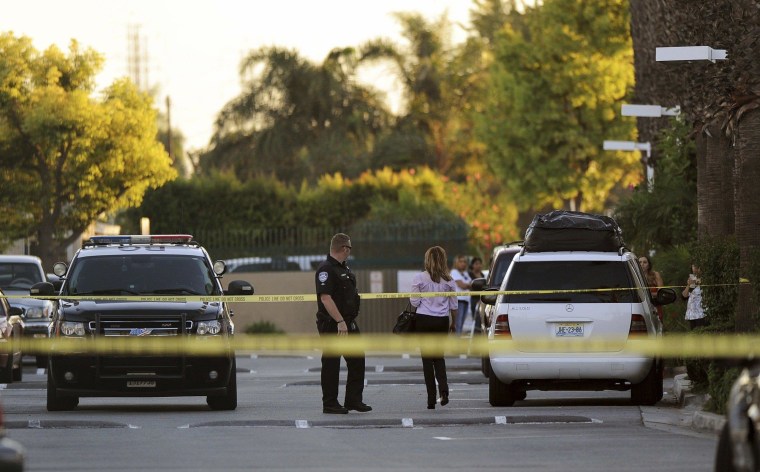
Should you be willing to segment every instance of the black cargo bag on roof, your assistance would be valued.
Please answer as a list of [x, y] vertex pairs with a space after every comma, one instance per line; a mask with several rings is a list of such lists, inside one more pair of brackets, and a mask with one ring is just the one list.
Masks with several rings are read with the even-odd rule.
[[526, 252], [571, 251], [590, 251], [617, 252], [624, 244], [622, 236], [622, 231], [614, 219], [606, 216], [572, 211], [556, 210], [548, 213], [536, 215], [526, 230], [524, 245]]

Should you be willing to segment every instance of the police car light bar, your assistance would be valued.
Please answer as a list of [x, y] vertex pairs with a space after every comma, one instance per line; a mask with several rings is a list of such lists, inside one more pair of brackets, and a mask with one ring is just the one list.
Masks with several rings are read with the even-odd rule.
[[123, 244], [121, 245], [138, 244], [157, 244], [162, 243], [166, 244], [179, 243], [187, 243], [193, 240], [193, 235], [183, 234], [172, 234], [168, 235], [130, 235], [108, 236], [94, 236], [90, 237], [88, 243], [96, 245]]

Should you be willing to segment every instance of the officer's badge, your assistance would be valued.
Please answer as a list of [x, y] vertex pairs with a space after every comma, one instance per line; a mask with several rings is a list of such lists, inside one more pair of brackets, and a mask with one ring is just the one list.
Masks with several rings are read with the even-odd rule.
[[318, 275], [318, 280], [322, 283], [326, 282], [328, 278], [328, 273], [326, 272], [320, 272]]

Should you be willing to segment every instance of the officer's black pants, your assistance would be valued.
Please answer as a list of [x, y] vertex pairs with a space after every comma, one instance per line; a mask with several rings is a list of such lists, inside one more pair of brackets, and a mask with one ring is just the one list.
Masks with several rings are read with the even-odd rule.
[[[347, 375], [344, 405], [355, 405], [363, 402], [363, 391], [365, 375], [365, 357], [363, 356], [342, 356], [346, 360], [347, 370]], [[329, 356], [323, 354], [321, 360], [321, 381], [323, 406], [334, 406], [338, 403], [340, 363], [341, 356]], [[350, 328], [350, 336], [358, 334], [358, 327], [355, 322], [352, 322]], [[337, 336], [337, 333], [322, 333], [322, 335], [331, 336]]]
[[[436, 402], [436, 379], [438, 383], [438, 388], [441, 394], [449, 394], [445, 360], [440, 353], [431, 354], [421, 351], [424, 378], [427, 391], [428, 404], [432, 404]], [[431, 316], [418, 313], [415, 320], [415, 333], [436, 333], [444, 335], [448, 334], [450, 322], [448, 316], [444, 317]]]

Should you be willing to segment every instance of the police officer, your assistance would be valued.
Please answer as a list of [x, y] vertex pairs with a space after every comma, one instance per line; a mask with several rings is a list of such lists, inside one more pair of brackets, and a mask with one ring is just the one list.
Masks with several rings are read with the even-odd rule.
[[[345, 263], [352, 249], [349, 236], [341, 232], [332, 237], [329, 254], [317, 269], [315, 277], [318, 308], [317, 319], [318, 330], [321, 336], [359, 334], [359, 329], [355, 319], [359, 313], [360, 298], [356, 286], [356, 278]], [[363, 355], [354, 357], [344, 355], [347, 367], [347, 379], [344, 406], [338, 402], [340, 355], [336, 357], [323, 354], [321, 360], [321, 377], [323, 413], [334, 414], [346, 414], [350, 410], [365, 412], [372, 411], [371, 407], [362, 402], [365, 372], [365, 359]]]

